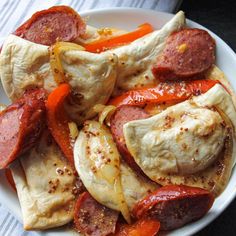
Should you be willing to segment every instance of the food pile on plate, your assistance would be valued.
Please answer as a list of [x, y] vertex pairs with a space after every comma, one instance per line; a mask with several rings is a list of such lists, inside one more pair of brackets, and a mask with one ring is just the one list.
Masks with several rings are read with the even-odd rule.
[[223, 192], [229, 180], [235, 161], [236, 100], [231, 86], [223, 73], [215, 64], [215, 41], [206, 30], [186, 27], [184, 13], [180, 11], [160, 29], [154, 30], [150, 23], [144, 23], [132, 32], [106, 27], [98, 29], [86, 24], [76, 11], [66, 6], [56, 6], [36, 13], [5, 40], [0, 55], [0, 76], [3, 87], [12, 104], [3, 108], [0, 114], [0, 168], [5, 169], [9, 181], [16, 189], [21, 207], [25, 230], [42, 230], [57, 227], [74, 222], [72, 227], [83, 235], [101, 236], [112, 235], [133, 235], [150, 236], [155, 235], [161, 230], [172, 230], [203, 217], [214, 203], [214, 199]]

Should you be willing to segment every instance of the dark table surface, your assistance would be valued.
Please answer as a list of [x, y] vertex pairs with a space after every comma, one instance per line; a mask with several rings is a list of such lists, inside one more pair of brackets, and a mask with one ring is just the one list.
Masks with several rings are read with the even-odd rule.
[[[183, 4], [179, 7], [186, 13], [186, 17], [201, 24], [218, 35], [220, 37], [236, 52], [236, 0], [183, 0]], [[223, 213], [212, 223], [204, 229], [195, 235], [199, 236], [208, 235], [215, 236], [232, 236], [236, 235], [236, 198]], [[236, 75], [236, 69], [235, 72]]]

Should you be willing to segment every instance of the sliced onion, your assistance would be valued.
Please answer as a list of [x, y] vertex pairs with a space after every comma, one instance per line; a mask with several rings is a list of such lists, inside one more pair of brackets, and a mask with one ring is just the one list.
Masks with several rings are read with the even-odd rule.
[[3, 104], [0, 104], [0, 113], [5, 110], [7, 106]]
[[50, 54], [50, 64], [51, 68], [54, 78], [55, 82], [58, 84], [65, 82], [66, 80], [63, 67], [61, 62], [60, 57], [61, 52], [63, 52], [71, 50], [83, 50], [85, 49], [81, 46], [77, 44], [68, 42], [57, 42], [49, 48]]
[[233, 149], [232, 150], [230, 155], [233, 161], [233, 166], [235, 165], [236, 161], [236, 139], [235, 128], [231, 120], [219, 107], [215, 106], [214, 108], [216, 109], [221, 116], [224, 121], [226, 125], [226, 127], [230, 127], [231, 131], [230, 133], [229, 131], [229, 137], [228, 141], [229, 143], [228, 145], [226, 140], [225, 150], [226, 148], [225, 154], [226, 153], [229, 153], [224, 157], [227, 158], [228, 158], [230, 151], [226, 149]]
[[106, 106], [99, 116], [99, 121], [102, 125], [104, 122], [105, 120], [106, 125], [110, 126], [110, 119], [116, 108], [115, 106], [109, 105], [110, 106]]
[[99, 119], [98, 119], [100, 124], [106, 123], [105, 124], [108, 126], [110, 126], [110, 119], [116, 108], [115, 106], [111, 105], [105, 106], [107, 105], [98, 104], [94, 106], [93, 110], [98, 113], [99, 113]]
[[70, 137], [74, 140], [76, 139], [79, 133], [77, 126], [75, 122], [69, 122], [68, 124], [70, 133]]
[[225, 173], [226, 173], [223, 178], [218, 179], [218, 180], [213, 190], [214, 194], [217, 196], [224, 191], [225, 187], [226, 187], [231, 175], [233, 167], [234, 167], [236, 159], [236, 140], [235, 136], [234, 127], [230, 119], [229, 118], [219, 107], [215, 106], [214, 108], [216, 109], [221, 116], [225, 123], [226, 127], [226, 128], [230, 128], [228, 136], [225, 141], [224, 160], [229, 161], [229, 163], [227, 164], [223, 164], [225, 165], [224, 168]]
[[94, 112], [98, 113], [102, 112], [105, 107], [105, 105], [101, 104], [96, 104], [93, 108]]

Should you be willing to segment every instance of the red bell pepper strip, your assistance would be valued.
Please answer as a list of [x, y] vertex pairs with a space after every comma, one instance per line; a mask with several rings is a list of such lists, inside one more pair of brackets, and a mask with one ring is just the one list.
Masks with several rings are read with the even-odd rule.
[[160, 222], [155, 219], [152, 219], [145, 218], [138, 220], [138, 221], [131, 225], [128, 225], [128, 224], [120, 226], [120, 227], [115, 235], [116, 236], [153, 236], [157, 235], [158, 232], [160, 228]]
[[182, 81], [180, 82], [169, 82], [161, 83], [155, 87], [138, 89], [129, 91], [121, 95], [110, 100], [108, 104], [116, 106], [127, 105], [143, 105], [151, 103], [160, 104], [164, 102], [166, 103], [171, 102], [180, 102], [185, 100], [194, 95], [199, 95], [206, 92], [216, 84], [220, 82], [216, 80], [205, 79], [205, 80]]
[[153, 27], [148, 23], [145, 23], [141, 25], [136, 30], [128, 33], [117, 36], [107, 39], [103, 39], [92, 42], [89, 44], [83, 45], [87, 51], [95, 53], [102, 52], [109, 49], [119, 46], [124, 45], [130, 43], [139, 38], [153, 31]]
[[64, 109], [63, 105], [66, 98], [70, 93], [70, 86], [67, 84], [62, 84], [50, 93], [46, 102], [47, 118], [47, 124], [50, 131], [55, 140], [61, 149], [63, 153], [70, 163], [74, 166], [74, 162], [73, 153], [71, 142], [70, 133], [68, 125], [69, 120]]

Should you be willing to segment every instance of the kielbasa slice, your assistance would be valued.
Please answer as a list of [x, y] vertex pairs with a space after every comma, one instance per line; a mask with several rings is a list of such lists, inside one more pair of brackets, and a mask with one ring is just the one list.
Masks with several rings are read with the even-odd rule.
[[117, 220], [118, 220], [119, 212], [115, 211], [104, 206], [99, 203], [94, 199], [92, 197], [88, 192], [83, 192], [79, 197], [76, 203], [75, 209], [74, 220], [75, 226], [78, 231], [83, 234], [91, 236], [104, 236], [109, 235], [115, 232]]
[[200, 188], [181, 185], [167, 185], [169, 186], [162, 187], [157, 190], [138, 202], [135, 206], [133, 210], [133, 214], [137, 219], [144, 217], [144, 216], [154, 218], [160, 221], [162, 230], [171, 230], [182, 226], [188, 223], [196, 220], [204, 216], [209, 210], [213, 204], [214, 200], [213, 194], [206, 190]]
[[81, 18], [80, 15], [71, 8], [67, 6], [56, 6], [48, 9], [37, 12], [28, 20], [15, 31], [14, 34], [32, 42], [49, 46], [53, 44], [57, 41], [68, 41], [70, 42], [75, 40], [76, 38], [85, 33], [86, 26], [84, 22]]
[[40, 135], [45, 123], [44, 119], [45, 117], [45, 106], [44, 101], [46, 98], [46, 91], [42, 89], [28, 91], [19, 99], [14, 103], [6, 108], [3, 112], [0, 113], [0, 169], [5, 168], [20, 155], [24, 153], [32, 147], [36, 142]]
[[138, 165], [136, 163], [127, 148], [123, 132], [123, 128], [124, 124], [130, 121], [135, 120], [148, 118], [149, 116], [142, 108], [134, 106], [124, 105], [119, 107], [118, 107], [114, 113], [111, 118], [110, 126], [112, 135], [115, 142], [120, 153], [130, 167], [139, 172], [142, 173], [142, 171]]
[[157, 63], [153, 66], [152, 71], [156, 78], [162, 81], [168, 80], [196, 78], [202, 78], [205, 72], [212, 66], [215, 61], [215, 42], [214, 40], [207, 31], [200, 29], [185, 29], [178, 31], [171, 34], [166, 41], [166, 45], [161, 55], [157, 59]]

